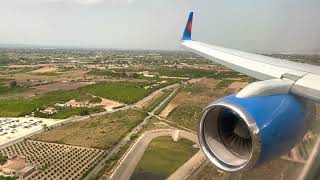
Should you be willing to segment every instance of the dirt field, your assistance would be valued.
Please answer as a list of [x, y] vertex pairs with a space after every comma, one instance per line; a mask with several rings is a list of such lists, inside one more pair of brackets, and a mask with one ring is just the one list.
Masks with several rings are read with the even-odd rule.
[[6, 67], [11, 68], [19, 68], [34, 67], [40, 67], [51, 66], [55, 66], [55, 64], [39, 64], [35, 65], [10, 65]]
[[87, 101], [83, 102], [78, 102], [75, 100], [71, 100], [64, 104], [68, 107], [88, 107], [101, 106], [106, 109], [106, 110], [111, 111], [116, 108], [124, 106], [125, 104], [118, 102], [103, 98], [100, 99], [102, 99], [101, 103], [97, 104], [91, 104]]
[[177, 104], [172, 103], [168, 104], [168, 106], [158, 115], [161, 117], [166, 118], [173, 109], [176, 108]]
[[64, 83], [62, 82], [58, 82], [56, 83], [49, 84], [43, 85], [35, 86], [31, 89], [17, 94], [13, 94], [2, 96], [0, 96], [0, 99], [14, 98], [17, 97], [30, 97], [47, 93], [58, 90], [70, 90], [79, 88], [87, 85], [86, 83], [76, 82], [68, 82]]
[[119, 107], [124, 106], [124, 105], [125, 104], [114, 101], [108, 99], [102, 98], [102, 101], [99, 105], [103, 106], [106, 110], [110, 111], [114, 109]]
[[43, 67], [39, 69], [33, 71], [30, 73], [43, 73], [54, 72], [58, 70], [58, 69], [59, 68], [50, 66], [46, 66], [44, 67]]
[[249, 83], [247, 82], [234, 82], [231, 84], [230, 85], [228, 88], [233, 89], [237, 91], [238, 91], [243, 88], [247, 86]]

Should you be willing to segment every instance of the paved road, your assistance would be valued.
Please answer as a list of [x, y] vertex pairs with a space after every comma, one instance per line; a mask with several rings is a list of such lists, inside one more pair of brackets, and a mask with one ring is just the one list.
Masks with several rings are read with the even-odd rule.
[[[170, 136], [175, 137], [178, 132], [179, 138], [184, 138], [194, 142], [194, 143], [198, 143], [197, 135], [193, 133], [181, 130], [173, 129], [158, 129], [160, 130], [155, 130], [144, 133], [137, 141], [127, 153], [110, 176], [110, 180], [129, 180], [131, 176], [134, 171], [136, 166], [144, 153], [145, 150], [149, 144], [154, 138], [162, 136]], [[186, 162], [189, 164], [181, 166], [183, 169], [178, 168], [176, 175], [173, 177], [180, 177], [186, 175], [184, 174], [190, 170], [186, 168], [190, 168], [193, 164], [195, 160], [198, 162], [199, 156], [198, 152], [195, 156], [195, 159], [193, 156], [192, 161], [193, 162]]]

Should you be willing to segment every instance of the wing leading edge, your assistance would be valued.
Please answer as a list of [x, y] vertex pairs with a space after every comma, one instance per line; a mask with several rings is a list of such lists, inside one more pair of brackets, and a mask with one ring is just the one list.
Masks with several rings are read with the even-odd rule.
[[183, 33], [181, 45], [186, 49], [194, 53], [234, 70], [250, 76], [260, 80], [281, 79], [292, 80], [294, 82], [290, 90], [291, 93], [312, 99], [320, 102], [320, 67], [312, 65], [284, 60], [240, 51], [229, 49], [200, 42], [192, 40], [191, 36], [193, 16], [193, 12], [191, 12], [189, 16], [187, 24], [184, 33]]

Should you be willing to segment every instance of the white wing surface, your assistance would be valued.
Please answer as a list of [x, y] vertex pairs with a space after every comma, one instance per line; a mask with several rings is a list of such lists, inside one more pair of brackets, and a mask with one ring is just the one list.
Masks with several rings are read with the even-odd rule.
[[192, 40], [191, 37], [192, 23], [193, 13], [190, 14], [182, 39], [181, 45], [186, 49], [194, 53], [204, 57], [229, 68], [260, 80], [279, 79], [285, 79], [295, 81], [289, 91], [294, 94], [312, 99], [320, 102], [320, 67], [318, 66], [284, 60], [255, 54], [238, 51], [221, 47], [215, 46]]

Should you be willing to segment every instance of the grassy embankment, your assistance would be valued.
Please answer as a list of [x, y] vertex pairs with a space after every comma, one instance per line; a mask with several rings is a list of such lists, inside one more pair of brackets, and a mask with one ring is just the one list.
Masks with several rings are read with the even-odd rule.
[[151, 111], [159, 105], [164, 99], [168, 97], [168, 95], [169, 95], [173, 92], [170, 90], [166, 90], [168, 91], [164, 91], [162, 95], [161, 93], [161, 96], [157, 98], [152, 100], [147, 106], [145, 110], [149, 112]]
[[175, 143], [171, 137], [158, 137], [151, 142], [145, 152], [136, 168], [134, 173], [131, 179], [143, 179], [144, 176], [150, 174], [163, 178], [163, 179], [169, 176], [174, 172], [184, 163], [194, 155], [198, 150], [198, 149], [191, 146], [195, 143], [185, 139], [181, 139]]
[[173, 96], [169, 96], [171, 97], [165, 101], [154, 113], [155, 115], [159, 115], [164, 109], [172, 100], [177, 94], [178, 94], [179, 90], [177, 90], [171, 95]]

